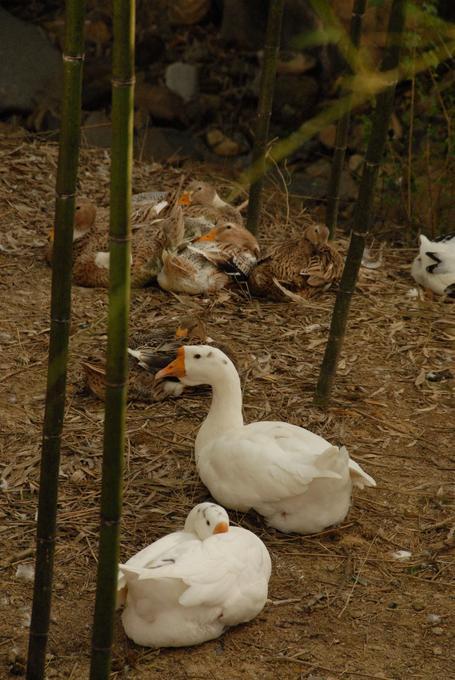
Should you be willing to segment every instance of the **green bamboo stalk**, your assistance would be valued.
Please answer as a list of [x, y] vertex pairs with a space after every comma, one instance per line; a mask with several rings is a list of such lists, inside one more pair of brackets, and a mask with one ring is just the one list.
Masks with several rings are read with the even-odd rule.
[[45, 672], [45, 662], [50, 618], [56, 527], [61, 436], [63, 426], [66, 390], [68, 347], [71, 310], [71, 285], [73, 229], [79, 149], [84, 40], [83, 36], [85, 1], [66, 0], [65, 43], [63, 58], [63, 87], [57, 176], [51, 294], [51, 320], [45, 409], [43, 430], [37, 527], [37, 540], [34, 587], [26, 674], [27, 680], [43, 680]]
[[277, 64], [280, 45], [281, 29], [284, 0], [270, 0], [265, 41], [256, 124], [255, 139], [252, 157], [252, 163], [258, 165], [258, 177], [250, 186], [247, 219], [247, 227], [253, 234], [257, 234], [261, 203], [261, 196], [266, 166], [265, 156], [268, 140], [269, 128], [273, 99]]
[[[337, 224], [339, 207], [341, 176], [345, 158], [350, 121], [351, 111], [351, 102], [345, 113], [338, 121], [337, 128], [335, 146], [327, 192], [327, 200], [325, 221], [329, 231], [329, 238], [333, 239]], [[363, 17], [366, 8], [367, 0], [354, 0], [353, 10], [350, 28], [350, 37], [353, 48], [358, 49], [360, 41]]]
[[[376, 179], [384, 148], [393, 107], [397, 79], [391, 76], [389, 86], [377, 96], [376, 108], [363, 171], [359, 194], [355, 209], [349, 248], [333, 312], [328, 340], [319, 376], [314, 400], [317, 405], [327, 407], [335, 376], [336, 369], [344, 338], [351, 299], [354, 291], [364, 250], [366, 237], [369, 231]], [[406, 0], [393, 0], [389, 20], [387, 43], [381, 68], [384, 72], [397, 73], [399, 63], [402, 34], [404, 29]]]
[[128, 319], [130, 299], [131, 206], [133, 137], [135, 0], [113, 0], [113, 36], [112, 121], [112, 156], [110, 202], [110, 271], [105, 413], [101, 501], [101, 518], [97, 583], [93, 630], [90, 680], [108, 680], [110, 672], [116, 598], [121, 509], [127, 386], [127, 357]]

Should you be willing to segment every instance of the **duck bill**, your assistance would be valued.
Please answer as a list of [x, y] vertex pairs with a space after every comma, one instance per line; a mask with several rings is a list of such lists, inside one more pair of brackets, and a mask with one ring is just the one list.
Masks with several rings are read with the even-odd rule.
[[225, 522], [221, 522], [216, 525], [214, 529], [213, 534], [216, 534], [225, 533], [229, 531], [229, 525]]
[[55, 235], [55, 231], [53, 226], [52, 228], [50, 228], [48, 235], [48, 239], [52, 244], [54, 241]]
[[217, 231], [216, 227], [214, 228], [213, 228], [205, 234], [195, 239], [195, 242], [211, 241], [215, 240], [217, 235]]
[[184, 326], [179, 326], [176, 331], [175, 334], [175, 338], [177, 339], [186, 338], [188, 335], [188, 328]]
[[184, 191], [186, 192], [183, 192], [178, 201], [178, 204], [182, 206], [188, 206], [191, 204], [192, 200], [191, 196], [191, 192], [187, 191]]
[[177, 357], [171, 362], [166, 366], [155, 374], [155, 380], [157, 381], [172, 377], [181, 378], [185, 377], [186, 374], [185, 369], [184, 351], [183, 346], [177, 350]]

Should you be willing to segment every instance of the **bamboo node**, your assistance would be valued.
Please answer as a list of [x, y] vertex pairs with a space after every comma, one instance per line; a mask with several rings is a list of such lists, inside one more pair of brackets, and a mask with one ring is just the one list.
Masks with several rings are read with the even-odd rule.
[[116, 87], [131, 86], [135, 84], [136, 80], [135, 76], [132, 77], [128, 79], [122, 79], [112, 78], [111, 82], [112, 86]]
[[61, 324], [68, 324], [70, 323], [70, 319], [69, 318], [61, 319], [53, 317], [51, 320], [51, 322]]
[[82, 53], [78, 55], [71, 55], [63, 54], [63, 61], [70, 62], [80, 62], [84, 61], [85, 57], [85, 53]]
[[105, 384], [106, 388], [112, 388], [116, 389], [118, 388], [122, 388], [126, 385], [126, 381], [116, 383], [107, 381], [105, 381]]
[[119, 519], [115, 520], [108, 520], [104, 519], [103, 521], [103, 525], [106, 527], [119, 525], [120, 524], [120, 520]]
[[56, 197], [57, 199], [68, 200], [76, 197], [76, 192], [70, 193], [62, 193], [56, 192]]
[[131, 241], [131, 235], [127, 235], [129, 236], [122, 237], [114, 236], [110, 236], [110, 240], [111, 242], [122, 243], [126, 243]]

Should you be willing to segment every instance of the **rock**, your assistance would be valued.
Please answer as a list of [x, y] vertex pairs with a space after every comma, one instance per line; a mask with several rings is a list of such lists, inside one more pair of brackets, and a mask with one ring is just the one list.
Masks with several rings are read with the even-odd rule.
[[137, 108], [145, 110], [149, 114], [156, 120], [168, 122], [182, 122], [184, 119], [184, 107], [182, 98], [163, 85], [152, 85], [146, 82], [142, 82], [137, 85], [135, 93], [135, 104]]
[[0, 112], [12, 111], [29, 112], [38, 107], [45, 108], [54, 108], [60, 100], [62, 76], [62, 61], [61, 56], [57, 49], [53, 47], [45, 35], [38, 27], [19, 20], [0, 7]]
[[167, 67], [165, 71], [165, 82], [170, 91], [178, 95], [186, 102], [190, 101], [197, 94], [198, 88], [198, 74], [197, 67], [193, 65], [180, 62], [175, 62]]
[[288, 53], [284, 52], [280, 56], [277, 66], [277, 74], [301, 74], [312, 69], [316, 65], [316, 61], [315, 57], [301, 52], [293, 53], [294, 52]]
[[246, 3], [245, 0], [224, 0], [222, 23], [220, 30], [220, 38], [226, 43], [235, 45], [253, 50], [262, 48], [264, 39], [266, 23], [266, 11], [263, 0], [250, 0]]
[[337, 128], [336, 124], [332, 124], [321, 130], [318, 136], [321, 143], [328, 148], [333, 149], [335, 145]]
[[169, 5], [168, 14], [170, 22], [177, 25], [192, 25], [197, 23], [205, 17], [210, 8], [210, 0], [173, 0]]
[[112, 66], [110, 57], [101, 56], [91, 58], [84, 64], [83, 83], [82, 104], [83, 108], [92, 110], [106, 106], [111, 102], [111, 68]]
[[146, 32], [141, 35], [140, 41], [138, 38], [136, 50], [136, 63], [139, 67], [143, 68], [157, 62], [163, 55], [165, 51], [165, 45], [163, 39], [154, 33]]
[[358, 154], [354, 154], [349, 158], [348, 165], [349, 169], [353, 172], [357, 172], [360, 168], [362, 165], [364, 161], [364, 157], [362, 155]]
[[233, 156], [238, 155], [245, 150], [245, 145], [243, 145], [238, 141], [227, 136], [219, 129], [212, 129], [207, 132], [206, 137], [207, 143], [216, 154], [220, 156]]
[[421, 611], [425, 609], [425, 603], [421, 601], [417, 600], [412, 602], [412, 608], [416, 611]]
[[201, 142], [188, 131], [178, 130], [171, 128], [152, 127], [147, 130], [141, 140], [138, 140], [137, 149], [137, 157], [157, 162], [161, 162], [166, 161], [175, 163], [190, 159], [203, 160], [204, 156], [204, 148]]
[[110, 148], [112, 140], [112, 128], [110, 119], [107, 116], [104, 111], [94, 111], [87, 116], [81, 129], [81, 141], [87, 146], [94, 146], [104, 148]]
[[314, 78], [307, 76], [298, 76], [290, 74], [284, 74], [276, 78], [273, 106], [272, 111], [274, 120], [295, 126], [310, 118], [313, 112], [318, 98], [319, 88], [318, 84]]
[[85, 39], [89, 42], [95, 43], [98, 48], [105, 47], [108, 45], [112, 38], [112, 31], [104, 20], [100, 19], [86, 19], [84, 27], [84, 31]]

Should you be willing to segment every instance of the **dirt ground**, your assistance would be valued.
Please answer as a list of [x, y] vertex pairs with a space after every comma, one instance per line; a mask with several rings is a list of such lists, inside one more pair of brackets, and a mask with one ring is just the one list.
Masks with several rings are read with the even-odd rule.
[[[231, 519], [253, 530], [264, 540], [272, 555], [273, 569], [267, 606], [254, 621], [229, 631], [221, 638], [194, 648], [174, 650], [146, 650], [127, 640], [117, 620], [113, 677], [143, 680], [154, 677], [211, 680], [306, 678], [321, 680], [372, 678], [400, 680], [454, 677], [455, 566], [454, 561], [454, 356], [455, 324], [453, 303], [421, 301], [406, 295], [413, 284], [408, 271], [413, 251], [386, 246], [379, 269], [362, 269], [331, 407], [325, 414], [312, 406], [312, 396], [327, 335], [333, 292], [310, 304], [251, 301], [244, 292], [222, 293], [213, 299], [173, 297], [153, 287], [132, 292], [131, 328], [153, 332], [154, 325], [188, 311], [206, 314], [210, 336], [233, 344], [243, 380], [246, 420], [281, 419], [304, 426], [336, 443], [345, 443], [353, 457], [377, 480], [377, 488], [355, 493], [351, 510], [343, 525], [313, 536], [286, 536], [266, 528], [259, 517], [230, 512]], [[16, 576], [17, 565], [33, 563], [41, 433], [49, 324], [50, 273], [42, 253], [52, 218], [56, 146], [3, 136], [0, 140], [0, 222], [0, 542], [0, 678], [19, 673], [27, 642], [32, 583]], [[102, 435], [103, 407], [84, 387], [80, 361], [98, 352], [105, 333], [107, 291], [74, 287], [69, 388], [63, 444], [52, 625], [49, 646], [48, 678], [75, 680], [87, 678], [95, 584]], [[192, 455], [195, 434], [208, 409], [209, 395], [196, 393], [158, 404], [129, 403], [121, 555], [123, 560], [163, 534], [181, 526], [190, 507], [209, 496], [197, 476]], [[105, 152], [84, 150], [81, 161], [81, 191], [107, 204], [109, 163]], [[175, 183], [178, 170], [135, 164], [135, 192]], [[270, 240], [273, 225], [284, 223], [286, 200], [268, 197], [263, 240]], [[432, 382], [425, 377], [429, 371], [451, 371], [447, 380]], [[291, 217], [298, 227], [299, 211], [291, 202]], [[398, 560], [396, 552], [409, 551], [408, 560]]]

